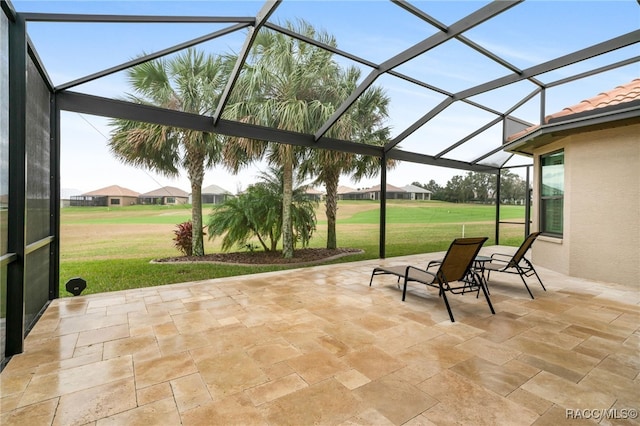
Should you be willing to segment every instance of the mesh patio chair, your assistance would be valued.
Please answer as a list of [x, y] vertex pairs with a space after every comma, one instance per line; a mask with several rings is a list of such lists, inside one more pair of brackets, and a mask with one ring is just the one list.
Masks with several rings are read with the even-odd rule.
[[487, 282], [492, 271], [505, 273], [518, 274], [523, 282], [531, 298], [535, 299], [524, 277], [528, 277], [535, 275], [544, 291], [547, 291], [532, 263], [524, 257], [526, 253], [531, 247], [540, 232], [534, 232], [529, 235], [513, 255], [496, 253], [492, 254], [490, 262], [485, 262], [483, 266], [487, 274]]
[[[447, 297], [446, 292], [458, 294], [476, 290], [478, 295], [481, 288], [483, 292], [492, 314], [496, 314], [494, 310], [484, 283], [477, 271], [472, 268], [473, 262], [481, 247], [488, 238], [483, 236], [476, 238], [463, 238], [455, 239], [451, 244], [444, 258], [440, 261], [432, 262], [424, 269], [409, 265], [386, 267], [377, 267], [373, 270], [370, 282], [370, 287], [374, 276], [378, 275], [389, 274], [397, 276], [398, 280], [403, 279], [403, 289], [402, 300], [405, 300], [408, 282], [417, 282], [439, 289], [439, 295], [443, 298], [451, 321], [455, 322]], [[433, 266], [438, 266], [438, 269], [431, 272], [427, 269]]]

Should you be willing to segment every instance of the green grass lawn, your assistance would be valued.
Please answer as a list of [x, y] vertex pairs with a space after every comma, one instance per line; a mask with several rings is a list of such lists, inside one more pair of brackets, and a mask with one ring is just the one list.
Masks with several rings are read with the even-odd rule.
[[[62, 221], [67, 224], [170, 224], [174, 225], [189, 220], [191, 216], [190, 205], [166, 206], [159, 206], [151, 205], [147, 206], [137, 205], [117, 208], [101, 207], [65, 207], [62, 211]], [[203, 211], [209, 211], [212, 207], [209, 205], [203, 205]]]
[[[464, 223], [490, 221], [495, 221], [495, 207], [486, 205], [462, 204], [455, 204], [439, 202], [389, 202], [386, 211], [386, 223], [425, 224]], [[341, 223], [350, 224], [379, 223], [380, 210], [378, 209], [359, 212], [346, 219]], [[524, 206], [501, 206], [501, 220], [524, 219]]]
[[[286, 269], [286, 266], [237, 266], [210, 264], [151, 264], [150, 260], [179, 255], [172, 242], [175, 225], [190, 219], [190, 206], [130, 206], [119, 208], [70, 207], [61, 209], [61, 255], [60, 272], [61, 296], [70, 296], [64, 289], [64, 283], [76, 275], [87, 280], [88, 286], [83, 294], [112, 291]], [[452, 239], [463, 236], [489, 236], [487, 245], [494, 244], [495, 226], [495, 207], [488, 205], [455, 204], [432, 201], [389, 200], [387, 206], [386, 257], [446, 250]], [[338, 207], [337, 237], [339, 246], [363, 249], [364, 253], [341, 258], [328, 264], [379, 258], [379, 203], [374, 201], [340, 201]], [[523, 241], [524, 231], [523, 225], [501, 225], [501, 244], [517, 246]], [[326, 243], [326, 223], [323, 204], [317, 208], [318, 223], [310, 247], [324, 247]], [[524, 206], [501, 206], [501, 220], [523, 222]], [[211, 241], [205, 238], [205, 253], [220, 252], [219, 240]], [[205, 220], [211, 211], [211, 205], [205, 205], [203, 209]]]

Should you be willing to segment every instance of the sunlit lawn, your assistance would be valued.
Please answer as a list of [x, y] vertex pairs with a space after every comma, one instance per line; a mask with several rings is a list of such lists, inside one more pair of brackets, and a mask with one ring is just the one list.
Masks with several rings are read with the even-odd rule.
[[[118, 208], [67, 207], [61, 210], [61, 263], [60, 270], [61, 296], [68, 296], [63, 286], [68, 279], [79, 276], [88, 281], [88, 287], [82, 294], [95, 293], [199, 280], [282, 269], [287, 267], [258, 266], [236, 266], [212, 264], [151, 264], [150, 260], [181, 255], [173, 246], [172, 238], [175, 225], [190, 219], [190, 206], [131, 206]], [[435, 202], [389, 200], [387, 207], [387, 228], [385, 250], [386, 257], [446, 250], [452, 239], [461, 236], [486, 236], [490, 238], [487, 245], [495, 243], [495, 207], [488, 205], [472, 205]], [[331, 263], [379, 258], [379, 203], [371, 201], [339, 201], [337, 232], [339, 246], [363, 249], [364, 253], [341, 258]], [[500, 245], [519, 245], [523, 238], [524, 229], [522, 225], [501, 225]], [[318, 223], [310, 247], [324, 247], [326, 243], [326, 222], [322, 203], [317, 210]], [[523, 222], [524, 206], [501, 206], [501, 220]], [[209, 241], [205, 236], [205, 253], [220, 252], [220, 241]], [[204, 205], [204, 218], [211, 212], [211, 205]]]

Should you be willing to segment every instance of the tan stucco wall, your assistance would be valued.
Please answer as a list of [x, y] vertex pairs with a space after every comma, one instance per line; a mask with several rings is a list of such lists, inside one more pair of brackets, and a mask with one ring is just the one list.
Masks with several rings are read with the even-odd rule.
[[[176, 205], [181, 204], [185, 204], [188, 202], [188, 198], [186, 197], [180, 197], [176, 196], [174, 197], [165, 197], [163, 198], [164, 204], [169, 205], [169, 204]], [[174, 198], [174, 202], [173, 203], [169, 203], [168, 200], [170, 198]]]
[[[107, 200], [107, 206], [110, 207], [121, 207], [138, 204], [137, 203], [137, 197], [115, 196], [109, 196]], [[118, 199], [120, 200], [120, 204], [111, 204], [111, 199]]]
[[[532, 256], [536, 264], [573, 276], [636, 286], [640, 286], [640, 124], [611, 129], [588, 132], [563, 138], [534, 153], [535, 170], [539, 171], [539, 155], [561, 149], [565, 149], [564, 237], [560, 240], [542, 236], [534, 245]], [[539, 198], [539, 180], [535, 179], [534, 200]], [[534, 208], [534, 229], [538, 229], [539, 212]]]

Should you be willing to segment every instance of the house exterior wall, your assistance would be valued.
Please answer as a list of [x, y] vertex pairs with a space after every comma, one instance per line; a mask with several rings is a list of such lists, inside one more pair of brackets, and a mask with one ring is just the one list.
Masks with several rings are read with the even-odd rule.
[[[387, 191], [386, 195], [387, 199], [405, 199], [409, 200], [412, 199], [412, 194], [407, 192], [403, 192]], [[375, 192], [371, 192], [370, 194], [372, 194], [371, 199], [376, 200], [380, 200], [381, 196], [380, 190]]]
[[431, 194], [429, 193], [412, 193], [412, 200], [431, 200]]
[[163, 204], [163, 200], [159, 197], [150, 197], [147, 196], [143, 197], [139, 197], [138, 199], [138, 203], [142, 205], [150, 205]]
[[569, 264], [570, 242], [571, 223], [567, 219], [568, 213], [570, 209], [570, 204], [571, 193], [569, 180], [570, 172], [570, 160], [568, 160], [567, 143], [567, 139], [562, 139], [534, 152], [534, 168], [536, 176], [533, 187], [533, 196], [534, 204], [532, 210], [533, 231], [541, 229], [540, 220], [540, 198], [541, 192], [540, 177], [541, 163], [540, 158], [541, 156], [561, 149], [565, 149], [564, 159], [565, 163], [565, 183], [564, 204], [563, 221], [564, 227], [563, 234], [563, 238], [547, 237], [542, 235], [538, 237], [532, 248], [532, 259], [535, 264], [554, 270], [566, 275], [570, 275]]
[[163, 204], [166, 205], [173, 205], [186, 204], [188, 201], [188, 197], [172, 196], [165, 196], [167, 197], [163, 197]]
[[352, 192], [354, 193], [349, 193], [339, 194], [338, 196], [340, 200], [368, 200], [372, 199], [371, 196], [372, 193], [364, 193]]
[[107, 196], [87, 196], [79, 195], [77, 196], [70, 196], [70, 206], [79, 206], [83, 207], [92, 206], [108, 206]]
[[[640, 287], [640, 123], [635, 125], [588, 132], [563, 138], [534, 152], [535, 171], [540, 172], [540, 155], [564, 148], [565, 170], [564, 219], [563, 239], [540, 236], [532, 248], [533, 261], [537, 264], [568, 275]], [[539, 209], [533, 208], [534, 229], [539, 229]], [[538, 176], [534, 186], [534, 200], [539, 200], [540, 182]]]
[[227, 194], [202, 194], [201, 199], [202, 204], [221, 204], [225, 202], [231, 195]]
[[137, 204], [138, 199], [137, 197], [117, 196], [107, 196], [107, 207], [122, 207]]

